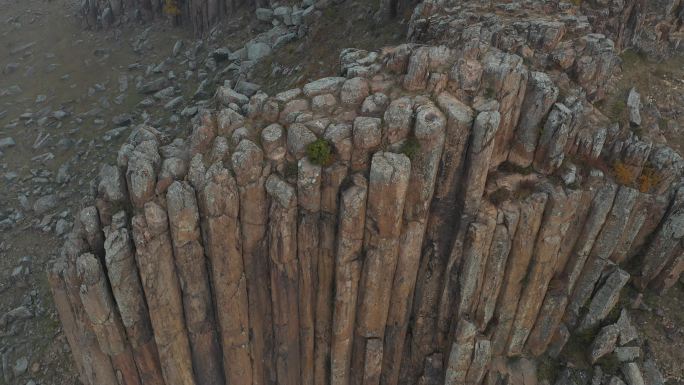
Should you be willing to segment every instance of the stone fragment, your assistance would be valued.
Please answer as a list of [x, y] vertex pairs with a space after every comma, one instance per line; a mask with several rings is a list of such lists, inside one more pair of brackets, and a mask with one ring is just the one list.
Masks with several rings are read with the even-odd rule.
[[341, 87], [348, 79], [341, 77], [329, 77], [327, 78], [322, 78], [306, 84], [302, 89], [303, 93], [308, 97], [312, 97], [318, 95], [329, 93], [335, 94], [340, 91]]
[[587, 311], [577, 330], [586, 330], [595, 326], [605, 319], [616, 304], [619, 298], [620, 292], [629, 279], [630, 275], [619, 268], [615, 268], [613, 272], [609, 274], [602, 286], [596, 292], [591, 300]]
[[625, 364], [620, 368], [624, 376], [627, 385], [645, 385], [644, 379], [637, 363], [631, 362]]
[[640, 112], [641, 106], [641, 97], [634, 87], [630, 89], [627, 99], [627, 105], [629, 112], [629, 119], [630, 123], [636, 126], [640, 126], [642, 120]]
[[611, 324], [602, 328], [596, 336], [589, 349], [589, 358], [592, 365], [594, 364], [603, 357], [613, 352], [616, 346], [619, 334], [619, 330], [616, 326]]
[[565, 148], [570, 130], [570, 120], [572, 116], [572, 112], [567, 107], [560, 103], [556, 103], [549, 114], [542, 130], [534, 157], [534, 167], [542, 173], [548, 174], [556, 170], [563, 162], [565, 155]]

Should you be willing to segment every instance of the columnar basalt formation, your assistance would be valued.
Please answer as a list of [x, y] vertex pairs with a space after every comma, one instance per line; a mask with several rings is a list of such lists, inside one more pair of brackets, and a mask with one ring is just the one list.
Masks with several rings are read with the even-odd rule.
[[[628, 129], [615, 128], [585, 96], [598, 92], [575, 78], [572, 92], [559, 95], [559, 74], [533, 71], [519, 55], [482, 44], [466, 44], [460, 48], [406, 44], [376, 52], [348, 49], [341, 53], [341, 76], [320, 79], [273, 96], [260, 92], [249, 98], [223, 87], [216, 96], [234, 95], [216, 111], [206, 110], [196, 116], [190, 138], [171, 140], [150, 126], [139, 126], [121, 149], [116, 165], [101, 168], [96, 205], [82, 211], [50, 276], [55, 302], [84, 384], [308, 384], [358, 385], [516, 383], [529, 357], [558, 354], [569, 335], [603, 326], [628, 281], [665, 292], [682, 274], [683, 194], [681, 186], [684, 161], [666, 146], [644, 143]], [[647, 167], [663, 181], [645, 190], [618, 180], [603, 166], [622, 159], [637, 176]], [[546, 24], [544, 36], [529, 43], [543, 50], [554, 45], [564, 27]]]

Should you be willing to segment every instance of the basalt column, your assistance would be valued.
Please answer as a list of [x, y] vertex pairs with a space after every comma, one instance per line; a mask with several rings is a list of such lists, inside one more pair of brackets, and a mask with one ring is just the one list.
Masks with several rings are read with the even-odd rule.
[[269, 213], [269, 244], [271, 295], [273, 310], [273, 328], [275, 340], [276, 371], [278, 384], [287, 385], [296, 385], [300, 383], [300, 356], [299, 291], [300, 274], [297, 256], [297, 198], [296, 191], [293, 187], [276, 175], [271, 175], [267, 180], [265, 186], [271, 200], [271, 205]]
[[353, 344], [352, 373], [352, 384], [378, 384], [380, 379], [383, 351], [383, 341], [390, 302], [393, 279], [397, 264], [402, 222], [402, 215], [409, 178], [411, 162], [405, 155], [383, 152], [374, 154], [371, 164], [365, 225], [364, 244], [365, 253], [360, 284], [357, 312], [356, 331]]
[[209, 168], [206, 174], [205, 183], [198, 197], [198, 201], [202, 218], [202, 230], [206, 254], [210, 263], [213, 293], [214, 297], [223, 353], [223, 367], [227, 384], [236, 384], [252, 385], [252, 366], [249, 345], [249, 319], [247, 286], [242, 255], [242, 244], [240, 234], [239, 211], [239, 194], [237, 185], [232, 175], [221, 163], [217, 162]]
[[264, 155], [262, 150], [252, 141], [244, 139], [238, 145], [231, 157], [232, 167], [235, 174], [240, 196], [240, 220], [243, 256], [245, 266], [249, 303], [249, 318], [251, 334], [251, 348], [253, 371], [253, 384], [258, 385], [270, 384], [275, 381], [275, 374], [273, 356], [273, 337], [271, 303], [271, 297], [269, 285], [264, 283], [264, 277], [270, 277], [270, 272], [266, 240], [266, 234], [268, 218], [268, 200], [264, 184], [270, 170], [268, 166], [264, 167]]
[[400, 240], [398, 261], [394, 279], [387, 323], [384, 339], [382, 376], [381, 383], [396, 385], [398, 380], [416, 281], [429, 210], [429, 206], [432, 199], [438, 168], [444, 145], [444, 135], [447, 119], [435, 105], [427, 104], [417, 107], [414, 135], [420, 146], [420, 150], [411, 161], [411, 173], [409, 178], [403, 217], [404, 224]]
[[147, 302], [155, 339], [159, 353], [162, 371], [166, 385], [195, 385], [189, 341], [186, 329], [180, 284], [177, 276], [169, 230], [168, 217], [165, 210], [155, 202], [147, 202], [143, 212], [131, 219], [136, 251], [136, 257]]
[[127, 226], [128, 218], [125, 212], [121, 211], [113, 215], [111, 225], [105, 228], [106, 239], [104, 244], [106, 259], [107, 273], [113, 294], [134, 355], [142, 384], [163, 385], [164, 381], [162, 376], [157, 349], [153, 336], [153, 332], [135, 258], [135, 252], [130, 231]]

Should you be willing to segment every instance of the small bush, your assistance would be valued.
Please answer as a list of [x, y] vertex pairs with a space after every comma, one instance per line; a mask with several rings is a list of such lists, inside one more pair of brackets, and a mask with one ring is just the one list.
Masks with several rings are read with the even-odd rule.
[[306, 150], [309, 160], [315, 164], [320, 165], [327, 165], [331, 163], [333, 159], [332, 149], [330, 144], [326, 140], [322, 139], [317, 139], [317, 140], [308, 145]]
[[401, 147], [401, 153], [405, 155], [412, 161], [419, 152], [420, 148], [420, 144], [418, 140], [414, 137], [410, 137], [405, 140]]
[[647, 193], [654, 189], [658, 187], [662, 179], [662, 178], [653, 167], [649, 166], [645, 166], [643, 169], [641, 174], [638, 179], [638, 186], [639, 190], [643, 193]]
[[630, 185], [634, 182], [635, 178], [632, 172], [625, 164], [620, 161], [616, 161], [613, 165], [613, 172], [618, 183], [625, 185]]
[[177, 0], [165, 0], [163, 10], [164, 13], [168, 15], [174, 16], [178, 16], [182, 13], [178, 5]]
[[523, 175], [528, 175], [535, 171], [532, 165], [526, 167], [522, 167], [511, 162], [505, 161], [498, 166], [498, 170], [502, 172], [509, 173], [515, 173]]

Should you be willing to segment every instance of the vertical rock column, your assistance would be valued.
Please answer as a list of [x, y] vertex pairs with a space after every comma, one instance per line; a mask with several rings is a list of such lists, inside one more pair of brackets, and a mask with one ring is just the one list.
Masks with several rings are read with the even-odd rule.
[[537, 192], [526, 198], [520, 205], [520, 221], [508, 260], [503, 285], [495, 313], [498, 320], [497, 327], [492, 338], [492, 350], [494, 355], [501, 355], [505, 353], [515, 318], [516, 311], [521, 293], [524, 287], [533, 250], [548, 197], [546, 193]]
[[486, 92], [491, 92], [495, 94], [499, 104], [501, 127], [496, 134], [496, 143], [492, 157], [491, 166], [496, 166], [507, 159], [515, 128], [517, 126], [527, 86], [528, 72], [521, 57], [497, 50], [490, 50], [483, 59], [483, 80], [487, 88]]
[[106, 239], [104, 244], [107, 273], [114, 298], [118, 306], [119, 312], [130, 343], [142, 383], [148, 385], [164, 385], [157, 349], [154, 338], [148, 310], [138, 272], [132, 240], [129, 229], [127, 228], [128, 218], [123, 210], [111, 216], [111, 225], [105, 228]]
[[655, 236], [649, 245], [644, 256], [641, 274], [637, 283], [641, 288], [645, 287], [655, 278], [661, 273], [673, 257], [673, 252], [684, 237], [684, 188], [680, 188], [676, 193], [670, 209], [669, 210], [659, 229], [655, 232]]
[[450, 352], [445, 373], [444, 385], [457, 385], [466, 384], [467, 373], [472, 361], [473, 353], [477, 333], [477, 329], [475, 325], [465, 319], [461, 319], [458, 323], [455, 329], [455, 337]]
[[495, 139], [500, 126], [500, 115], [498, 111], [490, 111], [486, 110], [479, 113], [474, 122], [465, 165], [464, 186], [462, 193], [462, 209], [458, 231], [453, 236], [455, 237], [447, 265], [439, 306], [437, 324], [437, 343], [443, 348], [447, 348], [447, 340], [450, 329], [452, 317], [454, 313], [458, 290], [458, 274], [462, 258], [463, 244], [468, 228], [468, 224], [473, 220], [479, 209], [481, 203], [490, 164], [495, 145]]
[[595, 193], [585, 190], [580, 198], [573, 223], [567, 230], [559, 249], [558, 258], [556, 262], [555, 277], [550, 283], [551, 287], [546, 294], [539, 312], [539, 316], [528, 338], [527, 347], [533, 355], [540, 355], [546, 351], [563, 319], [570, 295], [599, 233], [611, 208], [617, 186], [609, 183], [599, 187]]
[[66, 262], [62, 275], [66, 292], [74, 317], [79, 335], [78, 340], [81, 347], [85, 377], [91, 385], [99, 384], [112, 385], [118, 384], [115, 372], [110, 357], [101, 349], [92, 323], [86, 312], [80, 296], [81, 281], [77, 268], [77, 261], [80, 255], [89, 251], [89, 247], [85, 240], [85, 230], [77, 217], [72, 231], [68, 236], [62, 252]]
[[295, 189], [279, 177], [274, 174], [267, 179], [265, 186], [271, 200], [271, 205], [269, 213], [269, 242], [271, 294], [273, 310], [273, 325], [275, 344], [277, 383], [284, 385], [295, 385], [300, 384], [300, 334], [299, 317], [299, 264], [297, 258], [297, 197]]
[[251, 337], [251, 350], [253, 370], [253, 385], [263, 385], [275, 382], [275, 374], [273, 360], [273, 341], [272, 318], [270, 289], [268, 284], [264, 284], [264, 277], [268, 277], [270, 273], [268, 257], [266, 246], [266, 235], [268, 216], [268, 201], [264, 184], [266, 176], [270, 170], [263, 166], [264, 156], [262, 150], [252, 141], [244, 139], [237, 146], [231, 158], [240, 196], [240, 220], [243, 256], [248, 288], [250, 333]]
[[80, 296], [85, 312], [92, 323], [94, 331], [102, 351], [109, 355], [117, 377], [122, 385], [137, 385], [141, 384], [130, 347], [128, 343], [123, 324], [117, 311], [115, 302], [109, 289], [106, 275], [100, 261], [93, 254], [87, 253], [80, 256], [77, 261], [78, 275], [81, 281]]
[[500, 292], [504, 279], [506, 265], [514, 236], [518, 225], [520, 213], [518, 205], [506, 201], [499, 209], [497, 215], [497, 222], [492, 239], [484, 275], [484, 280], [474, 318], [480, 331], [484, 331], [492, 318], [496, 307], [496, 302]]
[[414, 135], [420, 146], [419, 151], [411, 161], [411, 168], [403, 216], [404, 224], [400, 241], [397, 267], [391, 292], [391, 297], [386, 329], [384, 338], [383, 363], [381, 383], [397, 385], [400, 367], [412, 304], [414, 292], [430, 205], [434, 191], [438, 168], [444, 145], [444, 134], [447, 121], [445, 117], [437, 107], [428, 104], [418, 108], [414, 131]]
[[341, 193], [340, 201], [335, 272], [335, 296], [331, 348], [331, 385], [349, 385], [353, 338], [356, 315], [359, 282], [361, 273], [363, 241], [367, 195], [367, 183], [364, 177], [356, 173], [352, 178], [352, 185]]
[[163, 208], [154, 202], [149, 202], [145, 205], [143, 213], [132, 218], [132, 225], [137, 261], [157, 347], [159, 354], [162, 371], [166, 385], [195, 385], [190, 348], [183, 312], [182, 296], [173, 255], [167, 214]]
[[485, 201], [481, 206], [476, 219], [468, 225], [465, 236], [463, 248], [463, 263], [460, 271], [459, 280], [459, 287], [457, 307], [455, 313], [457, 319], [465, 318], [470, 319], [474, 318], [476, 307], [484, 281], [485, 268], [489, 255], [491, 243], [496, 225], [496, 207]]
[[199, 213], [194, 189], [187, 183], [178, 181], [171, 184], [166, 194], [171, 235], [173, 243], [173, 251], [183, 296], [183, 305], [187, 329], [189, 333], [190, 343], [195, 371], [196, 381], [201, 384], [212, 385], [220, 385], [224, 383], [222, 367], [220, 358], [221, 354], [217, 338], [212, 297], [199, 227]]
[[[437, 97], [437, 103], [447, 118], [444, 148], [440, 161], [433, 199], [430, 206], [430, 210], [414, 297], [413, 313], [411, 329], [412, 333], [407, 336], [407, 352], [410, 352], [402, 366], [402, 378], [406, 378], [408, 383], [415, 383], [423, 367], [426, 356], [433, 351], [432, 347], [436, 327], [435, 323], [440, 291], [442, 287], [444, 273], [451, 248], [453, 235], [458, 222], [460, 209], [462, 202], [457, 199], [462, 183], [466, 153], [474, 116], [472, 109], [448, 93], [444, 92]], [[407, 125], [411, 122], [409, 117], [403, 120]], [[441, 362], [441, 360], [431, 360], [431, 362]], [[408, 126], [405, 130], [410, 131]]]
[[316, 304], [315, 311], [314, 384], [327, 384], [330, 374], [330, 353], [332, 318], [332, 311], [335, 270], [335, 254], [338, 219], [338, 195], [341, 184], [348, 172], [347, 167], [339, 162], [322, 170], [321, 185], [321, 213], [319, 239], [319, 251], [317, 271]]
[[574, 217], [581, 193], [572, 191], [568, 196], [561, 187], [547, 186], [548, 199], [544, 215], [536, 241], [532, 257], [518, 305], [508, 347], [508, 355], [520, 355], [531, 330], [534, 324], [548, 287], [549, 282], [553, 276], [560, 246], [563, 235]]
[[572, 293], [566, 313], [566, 320], [570, 326], [575, 326], [580, 310], [590, 298], [598, 281], [607, 265], [611, 263], [609, 259], [615, 248], [624, 230], [638, 195], [638, 191], [626, 186], [620, 186], [614, 199], [612, 207], [601, 230], [594, 243], [592, 250]]
[[57, 260], [50, 268], [48, 272], [48, 280], [53, 298], [53, 302], [58, 314], [63, 332], [71, 349], [71, 352], [79, 375], [78, 379], [85, 384], [91, 384], [86, 375], [86, 368], [87, 362], [84, 356], [89, 353], [84, 348], [81, 343], [82, 331], [78, 329], [78, 325], [75, 314], [70, 303], [62, 274], [66, 268], [64, 260]]
[[356, 333], [353, 345], [352, 384], [379, 384], [383, 352], [383, 340], [390, 302], [393, 279], [397, 264], [402, 222], [402, 217], [409, 178], [411, 163], [406, 155], [380, 152], [373, 156], [370, 172], [368, 199], [366, 215], [364, 243], [365, 256], [360, 286]]
[[299, 304], [301, 361], [301, 385], [314, 385], [314, 328], [315, 316], [314, 312], [315, 306], [315, 279], [317, 271], [319, 248], [319, 226], [321, 199], [321, 166], [311, 163], [307, 158], [303, 158], [298, 163], [297, 196], [299, 207], [297, 238], [297, 249], [300, 279], [299, 284], [299, 291], [300, 295]]
[[558, 97], [559, 90], [548, 75], [542, 72], [530, 72], [525, 95], [521, 108], [520, 118], [512, 140], [510, 153], [507, 159], [511, 162], [522, 167], [527, 167], [532, 164], [540, 132], [539, 127]]
[[249, 317], [247, 287], [242, 254], [242, 244], [240, 235], [239, 208], [239, 193], [235, 180], [228, 170], [219, 162], [210, 167], [207, 173], [204, 186], [198, 195], [198, 201], [202, 218], [201, 224], [206, 254], [210, 263], [213, 292], [223, 354], [223, 367], [227, 384], [234, 385], [252, 385], [252, 367], [249, 342]]

